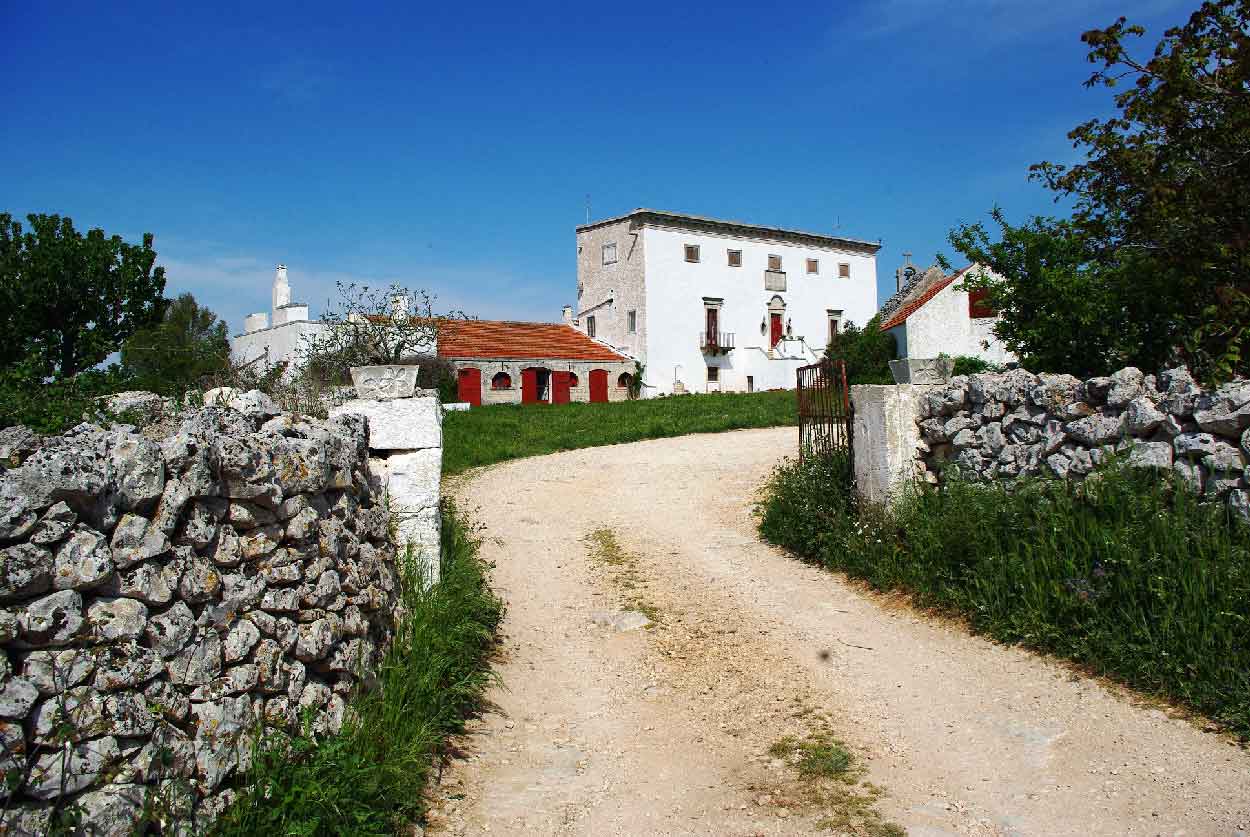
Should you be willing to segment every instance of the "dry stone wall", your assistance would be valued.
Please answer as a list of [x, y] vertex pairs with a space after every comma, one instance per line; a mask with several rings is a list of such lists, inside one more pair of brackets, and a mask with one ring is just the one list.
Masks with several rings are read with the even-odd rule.
[[1066, 478], [1082, 478], [1113, 454], [1122, 454], [1130, 465], [1175, 471], [1197, 492], [1226, 501], [1244, 515], [1250, 512], [1246, 465], [1250, 447], [1250, 381], [1237, 381], [1210, 392], [1198, 386], [1185, 368], [1167, 370], [1157, 377], [1129, 367], [1110, 376], [1080, 380], [1069, 375], [1032, 374], [1022, 370], [954, 377], [949, 383], [918, 392], [919, 470], [924, 479], [934, 484], [952, 464], [965, 476], [986, 480], [1045, 474]]
[[19, 427], [0, 431], [0, 765], [6, 776], [0, 833], [46, 833], [56, 812], [76, 811], [91, 834], [126, 834], [145, 805], [196, 830], [230, 802], [232, 778], [248, 766], [250, 734], [261, 724], [294, 731], [306, 711], [320, 733], [342, 725], [347, 699], [392, 636], [397, 598], [396, 562], [381, 488], [369, 472], [367, 419], [349, 414], [324, 421], [281, 414], [270, 398], [253, 391], [225, 406], [186, 412], [174, 434], [155, 439], [130, 426], [80, 425], [64, 436], [41, 438]]

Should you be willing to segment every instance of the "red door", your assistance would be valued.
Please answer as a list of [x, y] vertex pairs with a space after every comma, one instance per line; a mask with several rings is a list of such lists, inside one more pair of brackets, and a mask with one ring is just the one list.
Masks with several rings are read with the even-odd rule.
[[714, 308], [708, 308], [706, 311], [706, 335], [705, 346], [712, 348], [718, 347], [718, 310]]
[[481, 375], [480, 370], [473, 368], [464, 368], [459, 371], [458, 378], [458, 397], [461, 402], [466, 402], [475, 407], [481, 406]]
[[567, 371], [552, 371], [552, 404], [566, 404], [570, 403], [571, 378], [571, 373]]
[[537, 403], [537, 370], [533, 368], [522, 369], [521, 377], [522, 379], [522, 404], [532, 404]]
[[777, 343], [781, 340], [783, 335], [782, 316], [780, 313], [770, 313], [770, 321], [771, 341], [770, 346], [775, 347]]
[[589, 393], [591, 402], [608, 402], [608, 390], [607, 371], [602, 369], [595, 369], [590, 371], [589, 376]]

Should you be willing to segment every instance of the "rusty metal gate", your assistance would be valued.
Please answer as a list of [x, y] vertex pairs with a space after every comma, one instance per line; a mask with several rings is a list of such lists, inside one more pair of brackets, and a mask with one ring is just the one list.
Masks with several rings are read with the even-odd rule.
[[799, 451], [800, 461], [806, 456], [827, 455], [837, 450], [851, 451], [852, 439], [851, 420], [852, 412], [844, 361], [826, 359], [816, 364], [800, 367], [797, 371], [797, 385], [796, 389], [799, 421]]

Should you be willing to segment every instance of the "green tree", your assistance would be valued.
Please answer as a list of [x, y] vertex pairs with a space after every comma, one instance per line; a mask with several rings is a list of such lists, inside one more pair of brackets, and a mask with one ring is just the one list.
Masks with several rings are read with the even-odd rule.
[[894, 335], [880, 330], [881, 317], [877, 314], [862, 329], [848, 320], [827, 346], [826, 357], [832, 360], [843, 360], [846, 365], [847, 381], [849, 385], [862, 384], [894, 384], [888, 363], [897, 356], [896, 340]]
[[[1004, 315], [1003, 336], [1027, 358], [1080, 359], [1089, 343], [1087, 369], [1105, 371], [1127, 361], [1149, 369], [1165, 361], [1174, 350], [1200, 376], [1212, 382], [1250, 371], [1244, 345], [1250, 336], [1250, 33], [1250, 0], [1217, 0], [1202, 3], [1184, 25], [1167, 30], [1149, 58], [1134, 57], [1128, 42], [1145, 31], [1121, 18], [1109, 27], [1083, 33], [1090, 62], [1098, 66], [1085, 86], [1117, 88], [1115, 116], [1087, 121], [1068, 133], [1076, 148], [1084, 150], [1085, 162], [1070, 166], [1044, 162], [1031, 167], [1032, 177], [1074, 204], [1070, 222], [1038, 219], [1024, 227], [1011, 227], [997, 214], [1003, 240], [992, 243], [976, 225], [957, 228], [950, 237], [956, 249], [1002, 274], [1002, 283], [989, 283], [993, 302]], [[1061, 350], [1045, 345], [1057, 339], [1070, 345]], [[1053, 305], [1042, 305], [1041, 296], [1056, 293]], [[1028, 325], [1030, 314], [1050, 321]]]
[[0, 350], [0, 361], [7, 365], [29, 360], [37, 375], [70, 377], [101, 362], [137, 330], [158, 321], [163, 311], [164, 269], [155, 265], [156, 254], [152, 247], [153, 235], [145, 234], [141, 245], [128, 244], [119, 236], [106, 237], [102, 229], [91, 229], [85, 236], [76, 230], [71, 219], [55, 215], [28, 215], [29, 232], [8, 213], [0, 213]]
[[165, 394], [179, 394], [196, 385], [205, 377], [225, 371], [229, 357], [227, 325], [211, 310], [198, 304], [192, 294], [184, 293], [166, 307], [162, 320], [158, 323], [138, 330], [122, 345], [121, 362], [124, 372], [132, 376], [141, 388]]

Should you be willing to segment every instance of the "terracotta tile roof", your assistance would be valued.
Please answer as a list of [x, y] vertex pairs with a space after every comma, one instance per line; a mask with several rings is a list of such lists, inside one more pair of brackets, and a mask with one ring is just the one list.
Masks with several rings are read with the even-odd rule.
[[567, 324], [477, 320], [447, 320], [442, 323], [438, 343], [439, 357], [460, 359], [475, 358], [503, 359], [540, 358], [618, 362], [629, 359]]
[[914, 296], [906, 300], [895, 310], [893, 314], [880, 325], [880, 330], [885, 331], [904, 323], [910, 315], [923, 306], [940, 292], [958, 279], [970, 269], [971, 264], [948, 276], [946, 276], [922, 289]]

